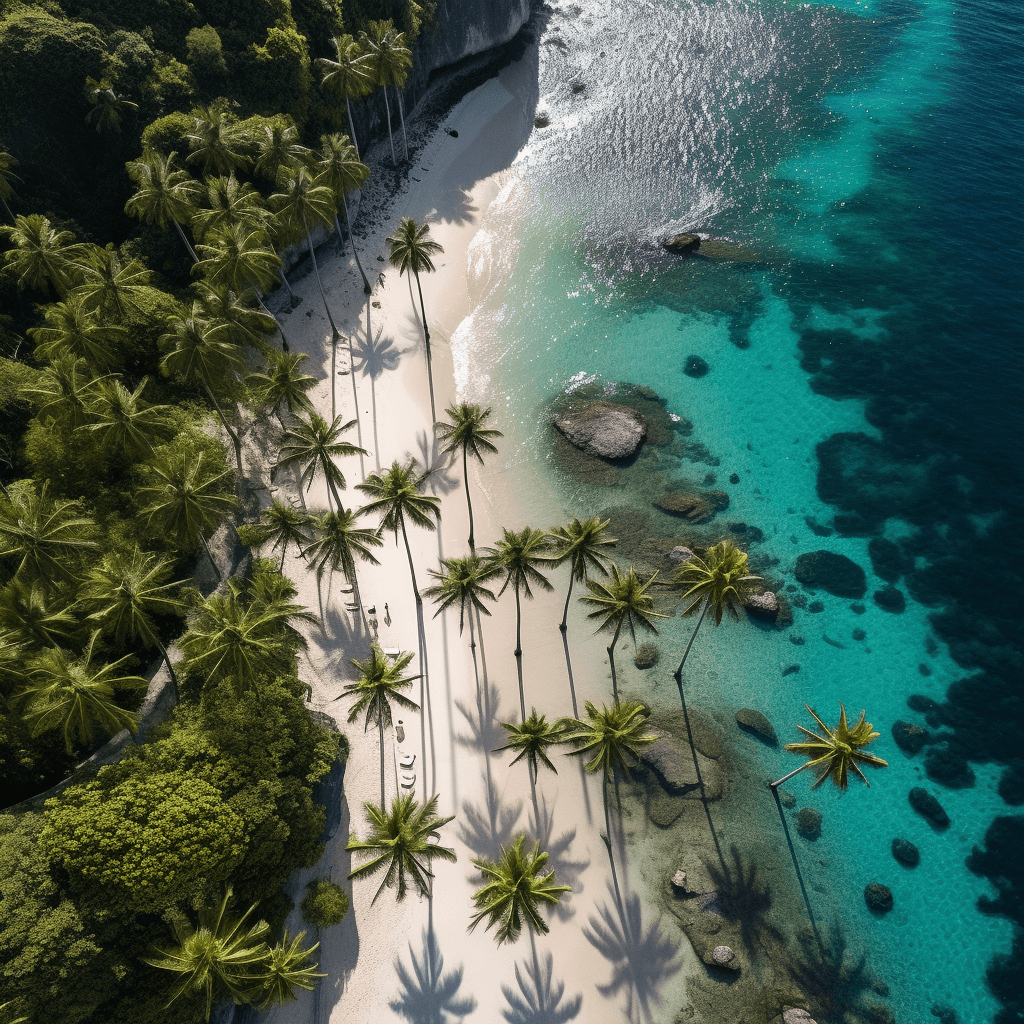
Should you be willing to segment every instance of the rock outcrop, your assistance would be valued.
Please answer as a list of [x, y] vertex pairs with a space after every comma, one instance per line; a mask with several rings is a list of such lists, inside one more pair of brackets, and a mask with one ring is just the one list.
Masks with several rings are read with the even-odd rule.
[[875, 604], [883, 610], [895, 614], [902, 614], [906, 607], [906, 600], [904, 594], [897, 587], [889, 586], [874, 592], [873, 597]]
[[459, 0], [437, 5], [436, 23], [425, 30], [416, 45], [417, 64], [430, 72], [499, 46], [511, 40], [526, 23], [530, 15], [530, 0]]
[[628, 406], [604, 401], [582, 401], [573, 403], [558, 414], [554, 421], [555, 426], [572, 445], [589, 454], [613, 461], [624, 460], [634, 455], [643, 442], [647, 432], [647, 425], [644, 416]]
[[928, 729], [903, 720], [897, 720], [891, 727], [893, 739], [900, 748], [910, 754], [916, 754], [926, 745], [931, 742], [931, 735]]
[[725, 492], [714, 490], [701, 492], [696, 490], [680, 490], [667, 493], [654, 500], [653, 504], [663, 512], [684, 518], [693, 523], [703, 522], [711, 518], [719, 511], [727, 509], [730, 501], [729, 497]]
[[938, 829], [946, 829], [950, 823], [948, 815], [937, 799], [921, 787], [914, 787], [908, 794], [909, 801], [914, 810], [931, 822]]
[[893, 905], [893, 897], [889, 887], [877, 882], [872, 882], [865, 887], [865, 900], [868, 906], [872, 911], [884, 913], [892, 909]]
[[916, 845], [908, 840], [901, 838], [894, 838], [890, 849], [895, 860], [907, 867], [916, 867], [920, 861], [920, 853]]
[[867, 588], [865, 574], [862, 568], [846, 556], [825, 550], [820, 550], [799, 555], [795, 568], [795, 574], [798, 581], [808, 587], [816, 589], [822, 589], [836, 596], [856, 599], [864, 596]]
[[772, 725], [765, 715], [755, 709], [747, 708], [742, 708], [737, 711], [735, 716], [738, 727], [756, 736], [770, 746], [776, 746], [778, 742], [777, 735]]
[[659, 660], [659, 650], [657, 646], [650, 642], [645, 642], [638, 647], [635, 653], [634, 660], [635, 666], [639, 669], [648, 669], [654, 666]]
[[812, 842], [820, 838], [822, 817], [816, 809], [805, 807], [797, 812], [796, 819], [797, 831], [800, 836]]
[[766, 591], [749, 595], [744, 603], [745, 610], [753, 617], [774, 622], [778, 618], [779, 610], [779, 602], [777, 597], [772, 591]]
[[684, 233], [678, 234], [664, 241], [662, 244], [667, 251], [679, 254], [698, 251], [702, 241], [698, 235]]

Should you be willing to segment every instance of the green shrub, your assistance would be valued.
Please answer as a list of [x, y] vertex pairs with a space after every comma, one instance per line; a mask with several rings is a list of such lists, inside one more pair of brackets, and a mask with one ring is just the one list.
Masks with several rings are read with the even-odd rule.
[[186, 45], [189, 65], [201, 82], [208, 87], [215, 86], [222, 81], [227, 71], [224, 59], [221, 39], [215, 28], [207, 24], [199, 28], [191, 29], [186, 38]]
[[21, 363], [0, 357], [0, 480], [6, 481], [23, 476], [27, 469], [23, 454], [23, 439], [34, 410], [32, 405], [25, 395], [24, 389], [33, 384], [41, 372]]
[[183, 159], [188, 152], [189, 143], [186, 137], [192, 130], [193, 124], [192, 118], [184, 111], [175, 111], [156, 119], [142, 131], [141, 141], [144, 148], [156, 150], [166, 155], [176, 151]]
[[104, 21], [114, 26], [140, 33], [149, 32], [158, 48], [172, 52], [180, 56], [184, 55], [184, 40], [189, 29], [200, 24], [202, 20], [190, 0], [63, 0], [63, 5], [68, 14], [99, 23]]
[[156, 54], [143, 37], [135, 32], [119, 30], [111, 34], [108, 40], [108, 48], [111, 52], [109, 73], [117, 84], [119, 92], [125, 92], [135, 95], [140, 93], [142, 84], [153, 68], [156, 58]]
[[288, 112], [300, 127], [304, 122], [309, 108], [311, 86], [310, 61], [304, 39], [293, 29], [283, 30], [275, 27], [269, 30], [264, 46], [252, 45], [247, 55], [246, 77], [249, 83], [249, 96], [252, 103], [260, 112], [268, 115], [279, 112]]
[[331, 39], [344, 32], [341, 0], [291, 0], [291, 10], [299, 33], [306, 37], [311, 53], [328, 57], [332, 52]]
[[142, 86], [142, 95], [147, 105], [161, 113], [190, 107], [195, 99], [195, 87], [189, 67], [172, 56], [162, 53], [158, 56], [151, 73]]
[[343, 920], [349, 909], [349, 899], [342, 887], [325, 878], [311, 880], [306, 886], [306, 895], [301, 904], [302, 917], [308, 924], [318, 929], [330, 927], [338, 924]]

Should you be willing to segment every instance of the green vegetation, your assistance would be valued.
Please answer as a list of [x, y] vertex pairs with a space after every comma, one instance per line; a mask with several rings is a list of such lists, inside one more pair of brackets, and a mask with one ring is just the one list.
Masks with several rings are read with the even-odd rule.
[[349, 909], [349, 899], [342, 887], [328, 879], [318, 878], [307, 883], [306, 894], [301, 905], [303, 919], [318, 930], [337, 925], [343, 920]]

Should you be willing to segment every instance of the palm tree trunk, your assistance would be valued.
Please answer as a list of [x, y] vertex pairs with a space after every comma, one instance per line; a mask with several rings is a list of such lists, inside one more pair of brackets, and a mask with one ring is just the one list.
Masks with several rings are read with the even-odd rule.
[[388, 127], [390, 144], [393, 164], [397, 164], [394, 148], [391, 124], [390, 106], [387, 94], [386, 84], [383, 89], [386, 107], [387, 123]]
[[571, 595], [575, 580], [575, 575], [571, 568], [570, 578], [570, 582], [563, 610], [563, 617], [559, 626], [560, 631], [564, 634], [567, 630], [567, 617], [570, 604]]
[[327, 481], [330, 494], [333, 495], [337, 510], [340, 512], [343, 506], [341, 499], [333, 480], [329, 477], [327, 477]]
[[602, 791], [606, 832], [604, 839], [609, 858], [615, 896], [620, 918], [625, 928], [625, 912], [615, 862], [611, 837], [610, 818], [608, 795], [607, 775], [602, 775]]
[[614, 648], [618, 638], [622, 623], [622, 618], [618, 623], [611, 643], [607, 650], [610, 663], [613, 687], [613, 698], [616, 703], [618, 702], [617, 680], [614, 658]]
[[361, 160], [351, 111], [349, 98], [346, 94], [345, 100], [348, 119], [349, 123], [352, 142], [356, 152], [357, 159]]
[[430, 341], [429, 331], [426, 318], [419, 273], [414, 270], [420, 302], [425, 341], [425, 351], [428, 374], [428, 383], [431, 405], [431, 419], [432, 423], [437, 421], [432, 376], [432, 367]]
[[515, 588], [516, 608], [517, 615], [516, 624], [516, 647], [514, 653], [516, 661], [522, 717], [521, 721], [525, 722], [526, 717], [525, 710], [525, 700], [522, 663], [521, 634], [521, 604], [518, 583]]
[[332, 423], [336, 416], [336, 376], [337, 378], [336, 363], [337, 341], [338, 335], [336, 331], [332, 335], [331, 364], [331, 387], [332, 409]]
[[385, 773], [384, 740], [384, 726], [382, 716], [378, 714], [380, 755], [381, 787], [381, 801], [380, 805], [383, 810], [385, 807]]
[[239, 481], [239, 487], [244, 476], [241, 458], [241, 442], [236, 433], [228, 423], [223, 411], [218, 403], [214, 393], [207, 382], [203, 381], [203, 386], [233, 444], [235, 452]]
[[286, 538], [282, 547], [282, 551], [280, 563], [279, 567], [279, 571], [283, 576], [283, 569], [286, 555], [287, 545], [287, 540]]
[[362, 481], [366, 479], [363, 449], [364, 448], [361, 427], [361, 420], [358, 396], [355, 377], [354, 354], [351, 334], [346, 336], [350, 360], [350, 367], [349, 372], [351, 380], [356, 417], [358, 446], [361, 450], [359, 454], [361, 475]]
[[329, 322], [332, 328], [332, 332], [335, 336], [339, 333], [329, 308], [323, 288], [320, 276], [310, 229], [307, 227], [306, 231], [309, 250], [313, 265], [318, 286]]
[[222, 576], [219, 568], [213, 556], [207, 540], [204, 535], [200, 534], [200, 538], [202, 546], [206, 554], [217, 577], [218, 581], [222, 580]]
[[287, 352], [291, 350], [285, 334], [283, 327], [276, 317], [265, 304], [262, 297], [257, 290], [254, 289], [257, 299], [258, 304], [265, 313], [273, 319], [282, 339], [282, 351]]
[[279, 270], [279, 277], [288, 292], [291, 304], [295, 305], [295, 296], [285, 275], [283, 268]]
[[577, 700], [574, 683], [570, 652], [567, 637], [567, 615], [574, 582], [574, 574], [571, 573], [568, 591], [563, 613], [563, 619], [559, 626], [561, 634], [566, 662], [574, 718], [579, 719]]
[[342, 193], [341, 197], [346, 229], [348, 235], [353, 255], [363, 281], [363, 289], [365, 295], [370, 295], [372, 290], [364, 270], [361, 264], [354, 242], [354, 235], [351, 226], [347, 205], [347, 201], [346, 196]]
[[682, 670], [698, 631], [709, 608], [709, 603], [706, 599], [703, 609], [686, 647], [681, 661], [676, 671], [675, 676], [678, 684], [680, 683]]
[[422, 598], [418, 589], [415, 574], [413, 561], [404, 521], [404, 516], [400, 520], [403, 539], [405, 544], [414, 594], [417, 605], [422, 605]]
[[405, 154], [405, 159], [408, 160], [409, 156], [409, 151], [408, 142], [404, 117], [404, 107], [401, 90], [397, 84], [394, 86], [396, 91], [400, 115], [400, 119], [403, 135]]
[[[820, 935], [807, 890], [799, 865], [794, 847], [777, 788], [784, 779], [770, 786], [786, 838], [788, 847], [801, 890], [807, 912], [822, 956], [826, 955], [824, 945]], [[792, 772], [784, 778], [788, 778], [797, 772]]]
[[177, 678], [167, 650], [157, 635], [153, 637], [163, 659], [167, 666], [174, 696], [175, 704], [180, 703], [180, 695]]
[[463, 445], [463, 458], [464, 478], [469, 518], [469, 545], [471, 554], [475, 555], [474, 532], [474, 522], [468, 478], [468, 469], [467, 450], [465, 445]]
[[186, 236], [181, 225], [177, 220], [172, 220], [176, 228], [194, 263], [198, 263], [198, 257], [196, 253]]
[[13, 225], [15, 222], [15, 218], [10, 208], [1, 195], [0, 200], [8, 222]]

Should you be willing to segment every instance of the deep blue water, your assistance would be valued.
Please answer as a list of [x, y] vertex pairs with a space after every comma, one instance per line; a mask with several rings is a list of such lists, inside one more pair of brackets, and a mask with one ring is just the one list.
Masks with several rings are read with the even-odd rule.
[[[898, 1021], [930, 1021], [933, 1005], [954, 1005], [962, 1022], [1024, 1021], [1024, 788], [1021, 581], [1024, 346], [1024, 58], [1024, 8], [1014, 0], [863, 0], [797, 5], [761, 0], [643, 0], [632, 5], [558, 3], [546, 17], [541, 46], [541, 107], [552, 123], [535, 134], [495, 212], [505, 242], [478, 257], [484, 301], [453, 341], [467, 390], [498, 406], [517, 459], [533, 466], [564, 509], [580, 515], [611, 506], [644, 510], [654, 534], [673, 527], [650, 508], [651, 489], [712, 476], [732, 497], [728, 518], [754, 525], [765, 534], [751, 557], [797, 597], [792, 568], [798, 553], [823, 548], [852, 557], [869, 576], [863, 611], [825, 593], [818, 613], [799, 608], [787, 634], [726, 626], [703, 637], [687, 667], [689, 688], [706, 708], [726, 712], [748, 703], [765, 710], [788, 740], [807, 700], [831, 715], [839, 700], [875, 721], [890, 768], [838, 803], [798, 790], [826, 814], [826, 829], [809, 870], [827, 918], [839, 919], [888, 980]], [[694, 426], [687, 452], [598, 487], [571, 479], [552, 463], [543, 408], [553, 397], [585, 380], [647, 384]], [[721, 262], [667, 257], [656, 240], [683, 229], [745, 246], [755, 259]], [[896, 545], [905, 612], [893, 615], [871, 599], [887, 583], [874, 572], [868, 543], [882, 538]], [[953, 821], [937, 833], [909, 809], [906, 793], [917, 784], [937, 795]], [[933, 742], [915, 757], [898, 750], [889, 733], [898, 718], [929, 728]], [[897, 910], [881, 921], [865, 910], [860, 889], [876, 878], [893, 888]], [[896, 834], [911, 838], [922, 850], [922, 866], [910, 872], [894, 863], [888, 845]], [[785, 755], [750, 747], [749, 756], [767, 775], [789, 770]], [[682, 372], [688, 355], [704, 357], [712, 371], [697, 381]], [[677, 622], [663, 632], [667, 642], [685, 635]]]

